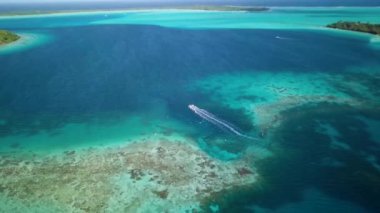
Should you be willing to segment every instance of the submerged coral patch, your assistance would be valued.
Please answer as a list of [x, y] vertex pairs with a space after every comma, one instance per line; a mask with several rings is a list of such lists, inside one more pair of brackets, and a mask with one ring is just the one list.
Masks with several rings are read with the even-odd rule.
[[[135, 212], [160, 211], [164, 209], [170, 209], [175, 212], [195, 209], [199, 209], [199, 204], [202, 200], [210, 197], [215, 192], [240, 186], [249, 185], [256, 181], [257, 173], [242, 161], [225, 163], [212, 158], [191, 143], [163, 141], [155, 142], [132, 143], [122, 147], [90, 149], [79, 151], [70, 150], [62, 153], [43, 157], [38, 155], [16, 156], [7, 155], [1, 157], [0, 177], [0, 184], [1, 194], [8, 200], [16, 199], [30, 206], [39, 206], [43, 202], [50, 202], [58, 208], [69, 211], [106, 212], [120, 211], [124, 209]], [[8, 207], [2, 206], [2, 210], [6, 211]], [[13, 205], [8, 208], [15, 208]]]
[[[279, 125], [283, 119], [280, 112], [307, 104], [320, 103], [334, 103], [360, 107], [364, 103], [376, 106], [379, 95], [376, 89], [378, 74], [374, 73], [370, 74], [358, 73], [353, 72], [344, 74], [306, 73], [283, 72], [279, 73], [261, 72], [256, 71], [251, 74], [221, 74], [212, 76], [207, 79], [202, 79], [189, 88], [202, 90], [207, 94], [211, 94], [214, 101], [222, 104], [228, 108], [243, 110], [249, 116], [254, 124], [259, 128], [263, 137], [269, 128]], [[246, 97], [255, 97], [253, 98], [244, 98]]]

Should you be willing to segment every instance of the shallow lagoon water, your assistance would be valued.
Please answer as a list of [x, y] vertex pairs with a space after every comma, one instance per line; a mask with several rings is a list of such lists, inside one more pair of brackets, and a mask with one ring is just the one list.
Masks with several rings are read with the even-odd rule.
[[[335, 213], [349, 202], [359, 211], [372, 212], [379, 206], [376, 201], [379, 176], [379, 151], [377, 135], [372, 133], [378, 128], [379, 82], [380, 53], [373, 45], [374, 36], [323, 29], [324, 24], [343, 19], [378, 22], [380, 8], [274, 8], [269, 12], [257, 13], [162, 10], [43, 15], [20, 17], [1, 17], [0, 27], [12, 30], [34, 32], [49, 36], [51, 41], [32, 46], [25, 43], [25, 49], [0, 55], [0, 132], [2, 192], [10, 209], [24, 209], [17, 201], [39, 208], [47, 200], [62, 209], [79, 212], [88, 210], [109, 211], [125, 209], [145, 212], [152, 201], [158, 204], [150, 207], [155, 211], [176, 206], [176, 212], [195, 209], [228, 211], [232, 209], [285, 212], [295, 208], [303, 212], [312, 206], [305, 203], [318, 198], [328, 201], [328, 205], [320, 204], [318, 208]], [[203, 121], [188, 109], [188, 104], [195, 104], [230, 122], [247, 134], [261, 138], [260, 142], [245, 140]], [[73, 200], [84, 195], [90, 196], [96, 191], [100, 191], [93, 199]], [[62, 191], [49, 186], [49, 181], [58, 183]], [[89, 160], [102, 161], [96, 168]], [[53, 168], [64, 168], [67, 173], [61, 173]], [[29, 179], [45, 180], [45, 185]], [[183, 199], [173, 199], [182, 191]], [[93, 180], [85, 175], [95, 173]], [[180, 172], [177, 168], [192, 168]], [[127, 194], [129, 186], [135, 192]], [[143, 164], [135, 163], [136, 159], [142, 160]], [[146, 199], [136, 191], [143, 191]], [[360, 197], [364, 191], [369, 197]]]
[[0, 55], [10, 54], [16, 52], [26, 50], [49, 42], [53, 39], [47, 35], [45, 35], [41, 33], [31, 33], [17, 32], [17, 33], [21, 38], [17, 41], [14, 43], [2, 46], [0, 49]]

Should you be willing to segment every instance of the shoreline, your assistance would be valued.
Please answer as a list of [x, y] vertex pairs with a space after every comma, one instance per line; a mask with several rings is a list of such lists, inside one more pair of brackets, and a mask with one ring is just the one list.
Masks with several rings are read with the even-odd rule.
[[327, 28], [343, 30], [344, 31], [349, 31], [354, 32], [363, 33], [375, 36], [380, 36], [380, 26], [379, 24], [363, 23], [359, 22], [343, 21], [339, 21], [334, 23], [326, 25]]
[[23, 15], [17, 14], [12, 15], [6, 14], [0, 14], [0, 20], [5, 19], [9, 19], [30, 18], [55, 17], [64, 16], [74, 15], [78, 16], [83, 15], [98, 15], [119, 14], [129, 13], [148, 12], [179, 12], [177, 11], [186, 12], [203, 12], [207, 13], [214, 12], [229, 12], [240, 13], [244, 11], [217, 11], [205, 10], [177, 9], [126, 9], [124, 10], [93, 10], [89, 11], [85, 10], [71, 11], [61, 11], [44, 13], [40, 13], [22, 14]]
[[20, 35], [19, 35], [15, 33], [4, 29], [0, 29], [0, 48], [5, 45], [11, 44], [16, 42], [20, 39]]
[[31, 32], [16, 32], [16, 33], [19, 37], [19, 39], [13, 42], [4, 45], [0, 45], [0, 56], [10, 54], [14, 52], [18, 52], [23, 51], [27, 49], [32, 48], [39, 45], [44, 43], [50, 40], [50, 36], [49, 35]]
[[16, 34], [20, 37], [16, 40], [9, 43], [4, 44], [0, 44], [0, 56], [2, 52], [12, 48], [13, 47], [17, 46], [22, 45], [22, 43], [28, 42], [30, 40], [30, 36], [27, 35], [22, 33], [14, 33]]
[[192, 6], [186, 7], [188, 6], [170, 7], [156, 7], [148, 8], [140, 7], [132, 8], [110, 9], [93, 9], [71, 10], [62, 10], [40, 11], [11, 12], [0, 13], [0, 18], [4, 17], [23, 16], [51, 15], [64, 14], [77, 14], [100, 13], [105, 13], [103, 12], [112, 13], [135, 12], [158, 11], [194, 11], [217, 12], [245, 12], [250, 13], [263, 12], [270, 11], [271, 7], [262, 7], [240, 6], [229, 5], [221, 6], [209, 6], [200, 5], [196, 6]]
[[[111, 14], [134, 12], [141, 12], [170, 11], [177, 12], [175, 11], [188, 12], [231, 12], [258, 13], [269, 12], [274, 9], [282, 9], [286, 10], [291, 9], [346, 9], [348, 8], [353, 9], [357, 8], [364, 9], [376, 9], [380, 8], [380, 6], [375, 7], [361, 6], [344, 6], [330, 7], [328, 6], [324, 7], [320, 6], [316, 7], [309, 7], [301, 6], [297, 7], [293, 6], [281, 6], [259, 7], [250, 7], [253, 8], [265, 8], [268, 10], [262, 11], [256, 11], [234, 10], [229, 10], [224, 7], [226, 9], [203, 9], [195, 7], [166, 7], [146, 8], [138, 7], [134, 8], [112, 9], [100, 9], [66, 10], [38, 11], [16, 12], [10, 12], [0, 13], [0, 19], [21, 18], [46, 17], [54, 16], [75, 15], [101, 14], [106, 13], [113, 13]], [[245, 6], [240, 6], [226, 5], [226, 8], [231, 7], [241, 8]]]

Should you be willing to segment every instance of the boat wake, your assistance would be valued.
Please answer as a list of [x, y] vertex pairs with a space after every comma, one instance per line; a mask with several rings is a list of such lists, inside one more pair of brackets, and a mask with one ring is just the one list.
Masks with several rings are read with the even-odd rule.
[[283, 40], [294, 40], [294, 39], [286, 37], [277, 36], [274, 38], [278, 39]]
[[211, 113], [192, 104], [191, 104], [188, 106], [190, 110], [191, 110], [196, 114], [202, 118], [215, 125], [222, 129], [225, 129], [241, 137], [248, 139], [255, 140], [259, 140], [258, 138], [252, 137], [244, 134], [240, 132], [230, 124], [227, 122], [219, 118]]

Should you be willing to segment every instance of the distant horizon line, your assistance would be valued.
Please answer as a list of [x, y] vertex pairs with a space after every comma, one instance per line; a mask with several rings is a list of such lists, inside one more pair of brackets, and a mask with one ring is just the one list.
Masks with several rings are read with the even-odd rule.
[[313, 6], [311, 5], [320, 6], [346, 6], [373, 5], [380, 6], [380, 0], [363, 1], [353, 0], [344, 1], [344, 2], [335, 0], [325, 1], [298, 0], [205, 0], [183, 0], [185, 1], [177, 0], [13, 0], [12, 2], [0, 0], [0, 4], [16, 5], [25, 4], [86, 4], [100, 3], [109, 4], [118, 3], [126, 5], [129, 4], [183, 4], [214, 5], [227, 5], [242, 4], [262, 6], [264, 5], [279, 6], [287, 5], [288, 6]]
[[369, 4], [360, 4], [358, 1], [358, 4], [335, 4], [331, 2], [325, 4], [321, 2], [320, 3], [314, 2], [303, 2], [299, 4], [284, 3], [274, 4], [275, 2], [268, 3], [267, 5], [262, 3], [257, 3], [244, 1], [238, 2], [235, 1], [231, 2], [225, 1], [227, 2], [212, 1], [200, 2], [196, 1], [192, 2], [182, 2], [173, 0], [173, 1], [169, 0], [164, 2], [160, 1], [127, 1], [129, 2], [113, 0], [109, 1], [101, 0], [96, 0], [94, 1], [53, 1], [55, 2], [47, 1], [28, 1], [4, 2], [0, 1], [0, 4], [14, 5], [46, 4], [52, 5], [57, 4], [90, 4], [97, 3], [110, 4], [119, 3], [124, 5], [133, 4], [152, 4], [156, 5], [160, 4], [165, 5], [171, 4], [192, 5], [219, 5], [232, 6], [236, 5], [263, 6], [273, 6], [296, 7], [305, 7], [309, 6], [318, 7], [344, 7], [361, 6], [365, 7], [366, 6], [376, 6], [374, 7], [380, 6], [380, 2], [366, 2]]

